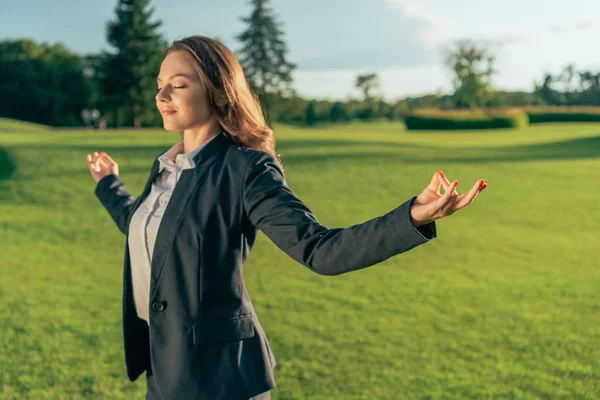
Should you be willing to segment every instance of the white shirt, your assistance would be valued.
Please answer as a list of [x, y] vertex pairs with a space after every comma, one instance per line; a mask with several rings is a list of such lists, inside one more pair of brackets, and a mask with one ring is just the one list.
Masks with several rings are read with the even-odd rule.
[[195, 164], [193, 159], [201, 149], [219, 134], [187, 153], [183, 153], [183, 141], [179, 142], [158, 158], [159, 164], [159, 171], [147, 197], [135, 212], [130, 221], [128, 244], [130, 256], [133, 293], [138, 316], [149, 324], [149, 307], [151, 264], [154, 247], [159, 226], [176, 184], [180, 177], [183, 170], [194, 168]]

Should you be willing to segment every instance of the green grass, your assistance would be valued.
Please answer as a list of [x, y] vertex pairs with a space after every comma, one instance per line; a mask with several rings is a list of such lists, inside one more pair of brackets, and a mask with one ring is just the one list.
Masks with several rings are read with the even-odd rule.
[[[322, 277], [297, 264], [260, 234], [245, 271], [245, 282], [277, 357], [275, 399], [600, 399], [600, 265], [597, 252], [599, 238], [600, 124], [540, 125], [523, 130], [407, 133], [398, 124], [382, 123], [323, 129], [295, 129], [277, 126], [278, 144], [291, 188], [310, 206], [322, 223], [332, 227], [350, 226], [389, 211], [424, 188], [437, 168], [458, 181], [461, 193], [482, 176], [490, 185], [470, 207], [438, 223], [438, 239], [374, 267], [337, 277]], [[122, 178], [132, 193], [139, 195], [154, 157], [180, 137], [160, 131], [9, 133], [0, 131], [0, 160], [5, 166], [0, 182], [0, 399], [143, 399], [145, 379], [130, 384], [125, 375], [121, 330], [121, 277], [125, 240], [95, 196], [94, 185], [84, 161], [86, 152], [106, 149], [119, 164]]]
[[0, 132], [13, 131], [26, 131], [30, 132], [37, 131], [46, 131], [50, 129], [48, 126], [40, 124], [7, 118], [0, 118]]

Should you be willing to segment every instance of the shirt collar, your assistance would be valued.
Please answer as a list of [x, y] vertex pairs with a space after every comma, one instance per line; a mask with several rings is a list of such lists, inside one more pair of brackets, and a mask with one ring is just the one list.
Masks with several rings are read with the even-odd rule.
[[163, 171], [168, 165], [176, 165], [182, 169], [191, 169], [195, 167], [194, 157], [211, 141], [220, 134], [220, 132], [208, 140], [187, 153], [183, 153], [184, 144], [183, 141], [177, 143], [159, 157], [158, 156], [159, 166], [159, 173]]

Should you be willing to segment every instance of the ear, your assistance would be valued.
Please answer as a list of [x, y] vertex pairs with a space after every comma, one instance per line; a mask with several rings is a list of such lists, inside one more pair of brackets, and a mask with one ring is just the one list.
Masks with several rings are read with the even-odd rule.
[[228, 102], [225, 96], [221, 94], [218, 94], [214, 96], [214, 103], [217, 107], [222, 108], [226, 105], [227, 105]]

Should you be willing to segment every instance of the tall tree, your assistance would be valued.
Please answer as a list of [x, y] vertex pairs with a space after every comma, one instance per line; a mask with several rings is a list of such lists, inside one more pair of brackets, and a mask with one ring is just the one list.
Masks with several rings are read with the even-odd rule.
[[265, 111], [269, 115], [270, 102], [275, 100], [280, 96], [287, 96], [293, 93], [291, 86], [293, 80], [292, 71], [297, 67], [286, 59], [288, 51], [284, 39], [284, 33], [280, 25], [276, 20], [272, 9], [267, 6], [269, 0], [249, 0], [253, 8], [249, 17], [241, 17], [242, 21], [247, 24], [247, 29], [236, 37], [242, 43], [242, 48], [236, 52], [239, 58], [249, 82], [263, 100]]
[[365, 100], [370, 99], [370, 91], [375, 88], [379, 87], [380, 82], [377, 73], [369, 73], [371, 74], [358, 75], [356, 82], [356, 87], [362, 90], [364, 95]]
[[576, 93], [578, 84], [575, 79], [579, 77], [577, 73], [573, 64], [568, 64], [570, 65], [565, 66], [559, 78], [563, 86], [564, 91], [567, 103], [568, 104], [572, 105], [578, 93]]
[[585, 99], [581, 99], [588, 104], [596, 105], [600, 105], [600, 72], [586, 71], [579, 72], [581, 84], [582, 96]]
[[0, 117], [6, 117], [57, 126], [76, 126], [81, 124], [79, 117], [81, 110], [89, 105], [91, 89], [90, 81], [83, 74], [83, 57], [73, 53], [61, 44], [37, 43], [29, 39], [8, 40], [0, 41], [0, 76], [3, 80], [0, 84]]
[[485, 106], [486, 102], [490, 99], [493, 92], [491, 78], [495, 72], [494, 67], [495, 57], [491, 54], [487, 48], [468, 41], [458, 41], [454, 49], [448, 50], [445, 56], [445, 62], [452, 72], [454, 76], [453, 83], [455, 90], [454, 96], [457, 107], [471, 107]]
[[117, 124], [139, 127], [153, 119], [156, 87], [156, 79], [166, 44], [158, 31], [162, 22], [151, 20], [154, 9], [149, 7], [149, 0], [119, 0], [115, 10], [116, 18], [107, 24], [107, 40], [116, 49], [116, 53], [104, 53], [98, 57], [98, 77], [105, 102], [116, 115]]
[[541, 84], [535, 84], [535, 88], [534, 93], [542, 99], [545, 104], [554, 106], [558, 105], [562, 105], [566, 103], [564, 94], [558, 91], [553, 87], [556, 81], [556, 79], [550, 73], [545, 73]]

